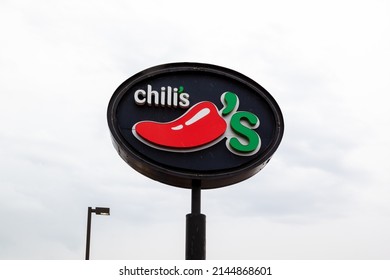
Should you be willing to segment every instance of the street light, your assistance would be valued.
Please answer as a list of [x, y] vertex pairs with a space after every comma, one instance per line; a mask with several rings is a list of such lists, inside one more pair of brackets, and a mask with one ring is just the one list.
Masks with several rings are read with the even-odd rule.
[[85, 260], [89, 260], [90, 244], [91, 226], [91, 217], [92, 213], [95, 213], [97, 215], [110, 215], [110, 208], [102, 207], [96, 207], [94, 210], [92, 207], [88, 207], [87, 229], [86, 247], [86, 251]]

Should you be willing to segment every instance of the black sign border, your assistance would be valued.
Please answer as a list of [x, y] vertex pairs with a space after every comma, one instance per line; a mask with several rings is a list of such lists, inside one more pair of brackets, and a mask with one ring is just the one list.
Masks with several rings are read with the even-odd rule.
[[[132, 76], [122, 83], [115, 91], [110, 100], [107, 112], [107, 118], [113, 144], [118, 153], [124, 161], [137, 171], [150, 178], [169, 185], [185, 188], [191, 188], [194, 180], [200, 181], [202, 189], [210, 189], [223, 187], [237, 183], [247, 179], [259, 172], [269, 161], [281, 142], [284, 130], [284, 122], [282, 113], [278, 105], [272, 96], [260, 85], [243, 74], [227, 68], [210, 64], [187, 62], [179, 62], [175, 63], [163, 64], [146, 69]], [[157, 165], [130, 148], [121, 134], [117, 124], [116, 114], [117, 108], [122, 98], [126, 93], [128, 89], [139, 82], [162, 74], [182, 72], [183, 71], [196, 71], [223, 76], [236, 81], [249, 87], [262, 97], [266, 101], [273, 111], [275, 118], [275, 134], [273, 140], [266, 151], [258, 158], [239, 168], [229, 171], [200, 174], [197, 172], [184, 172], [180, 170], [168, 168], [164, 166]]]

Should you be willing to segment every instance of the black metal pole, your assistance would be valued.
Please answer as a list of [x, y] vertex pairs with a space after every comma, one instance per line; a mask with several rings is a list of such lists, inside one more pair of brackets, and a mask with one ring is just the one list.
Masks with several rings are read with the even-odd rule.
[[201, 180], [192, 180], [191, 203], [191, 213], [186, 215], [186, 249], [185, 256], [186, 260], [205, 260], [206, 256], [206, 216], [201, 213]]
[[87, 226], [87, 230], [86, 245], [86, 249], [85, 260], [89, 260], [90, 247], [90, 243], [91, 225], [91, 221], [92, 207], [88, 207], [88, 211]]
[[201, 185], [200, 180], [194, 180], [192, 181], [191, 200], [191, 213], [194, 214], [200, 214], [201, 212]]

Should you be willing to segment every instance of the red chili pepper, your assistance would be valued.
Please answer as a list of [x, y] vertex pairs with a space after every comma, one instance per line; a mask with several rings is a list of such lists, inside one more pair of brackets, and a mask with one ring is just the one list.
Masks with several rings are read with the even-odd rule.
[[150, 121], [142, 121], [135, 124], [133, 128], [133, 133], [141, 139], [148, 142], [162, 147], [178, 149], [190, 149], [200, 147], [208, 144], [216, 140], [223, 135], [227, 127], [225, 120], [221, 117], [216, 106], [212, 102], [204, 101], [196, 104], [180, 117], [173, 121], [165, 123]]

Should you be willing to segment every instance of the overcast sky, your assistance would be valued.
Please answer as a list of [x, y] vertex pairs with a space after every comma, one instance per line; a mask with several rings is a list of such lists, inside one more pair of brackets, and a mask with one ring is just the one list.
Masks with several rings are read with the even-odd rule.
[[390, 259], [390, 148], [390, 116], [389, 112], [390, 74], [390, 2], [386, 0], [348, 1], [278, 1], [203, 1], [128, 1], [78, 0], [57, 1], [0, 0], [0, 259], [84, 259], [87, 207], [105, 206], [111, 208], [111, 217], [92, 216], [91, 259], [184, 259], [185, 217], [190, 211], [190, 191], [158, 183], [134, 171], [119, 157], [111, 143], [106, 114], [109, 99], [120, 84], [135, 73], [152, 66], [173, 62], [200, 62], [220, 65], [243, 73], [265, 87], [277, 101], [284, 115], [285, 133], [281, 145], [268, 165], [254, 177], [233, 186], [202, 192], [202, 211], [207, 217], [207, 259]]

